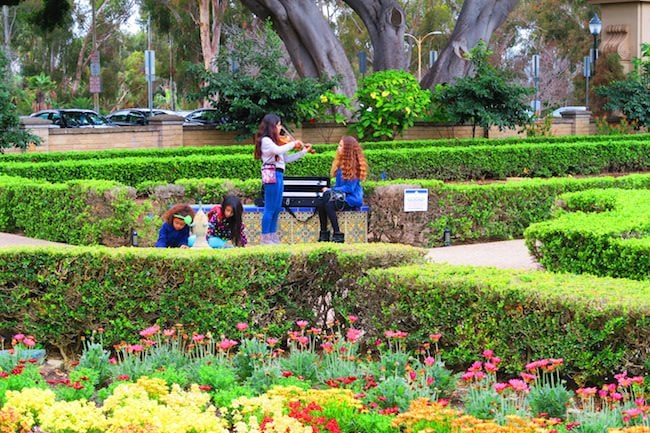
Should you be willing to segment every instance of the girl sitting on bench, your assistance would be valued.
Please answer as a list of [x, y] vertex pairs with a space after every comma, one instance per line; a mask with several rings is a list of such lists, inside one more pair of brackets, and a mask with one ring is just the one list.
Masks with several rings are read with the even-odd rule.
[[247, 243], [247, 238], [244, 229], [244, 225], [242, 221], [243, 215], [243, 207], [239, 197], [232, 195], [228, 195], [224, 199], [221, 205], [214, 206], [208, 213], [208, 228], [206, 238], [210, 247], [215, 248], [222, 248], [226, 246], [226, 241], [232, 241], [232, 245], [236, 247], [245, 247]]
[[332, 189], [323, 188], [324, 193], [322, 203], [318, 208], [320, 223], [320, 231], [319, 242], [331, 240], [327, 225], [328, 218], [333, 229], [332, 242], [344, 243], [344, 234], [340, 231], [336, 211], [348, 210], [360, 207], [363, 203], [363, 192], [360, 182], [366, 179], [368, 167], [361, 147], [356, 138], [349, 136], [344, 136], [340, 141], [331, 168], [331, 176], [336, 178], [335, 185]]

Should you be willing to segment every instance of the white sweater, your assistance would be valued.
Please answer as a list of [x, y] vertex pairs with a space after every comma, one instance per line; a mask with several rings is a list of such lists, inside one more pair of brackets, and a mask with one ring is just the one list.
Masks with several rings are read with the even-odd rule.
[[[295, 142], [293, 141], [283, 145], [277, 145], [270, 137], [266, 136], [261, 139], [261, 160], [263, 164], [275, 164], [277, 168], [285, 169], [287, 163], [293, 162], [303, 157], [307, 153], [306, 149], [291, 154], [287, 154], [290, 150], [294, 148]], [[277, 155], [277, 162], [275, 156]]]

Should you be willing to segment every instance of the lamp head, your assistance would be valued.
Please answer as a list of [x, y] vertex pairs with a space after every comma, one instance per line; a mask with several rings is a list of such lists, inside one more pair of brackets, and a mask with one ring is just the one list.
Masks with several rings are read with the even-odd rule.
[[594, 36], [598, 36], [601, 32], [602, 28], [602, 23], [600, 19], [597, 14], [594, 14], [594, 15], [590, 21], [589, 24], [590, 33]]

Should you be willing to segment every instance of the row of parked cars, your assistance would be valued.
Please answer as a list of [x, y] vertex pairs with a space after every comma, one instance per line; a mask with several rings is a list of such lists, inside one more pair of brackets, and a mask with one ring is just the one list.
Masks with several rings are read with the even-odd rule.
[[147, 125], [150, 117], [163, 114], [182, 116], [187, 124], [204, 125], [214, 125], [218, 123], [218, 119], [216, 114], [216, 110], [208, 108], [204, 108], [191, 111], [181, 111], [175, 112], [170, 110], [141, 108], [133, 108], [116, 111], [106, 116], [101, 115], [92, 110], [82, 109], [48, 109], [39, 111], [30, 115], [30, 117], [36, 117], [49, 120], [55, 125], [61, 128], [100, 128], [122, 126]]

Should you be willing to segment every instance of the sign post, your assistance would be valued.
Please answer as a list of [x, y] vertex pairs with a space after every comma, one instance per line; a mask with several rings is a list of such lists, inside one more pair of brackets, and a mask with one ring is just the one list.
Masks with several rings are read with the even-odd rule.
[[404, 189], [404, 212], [424, 212], [428, 211], [428, 189]]

